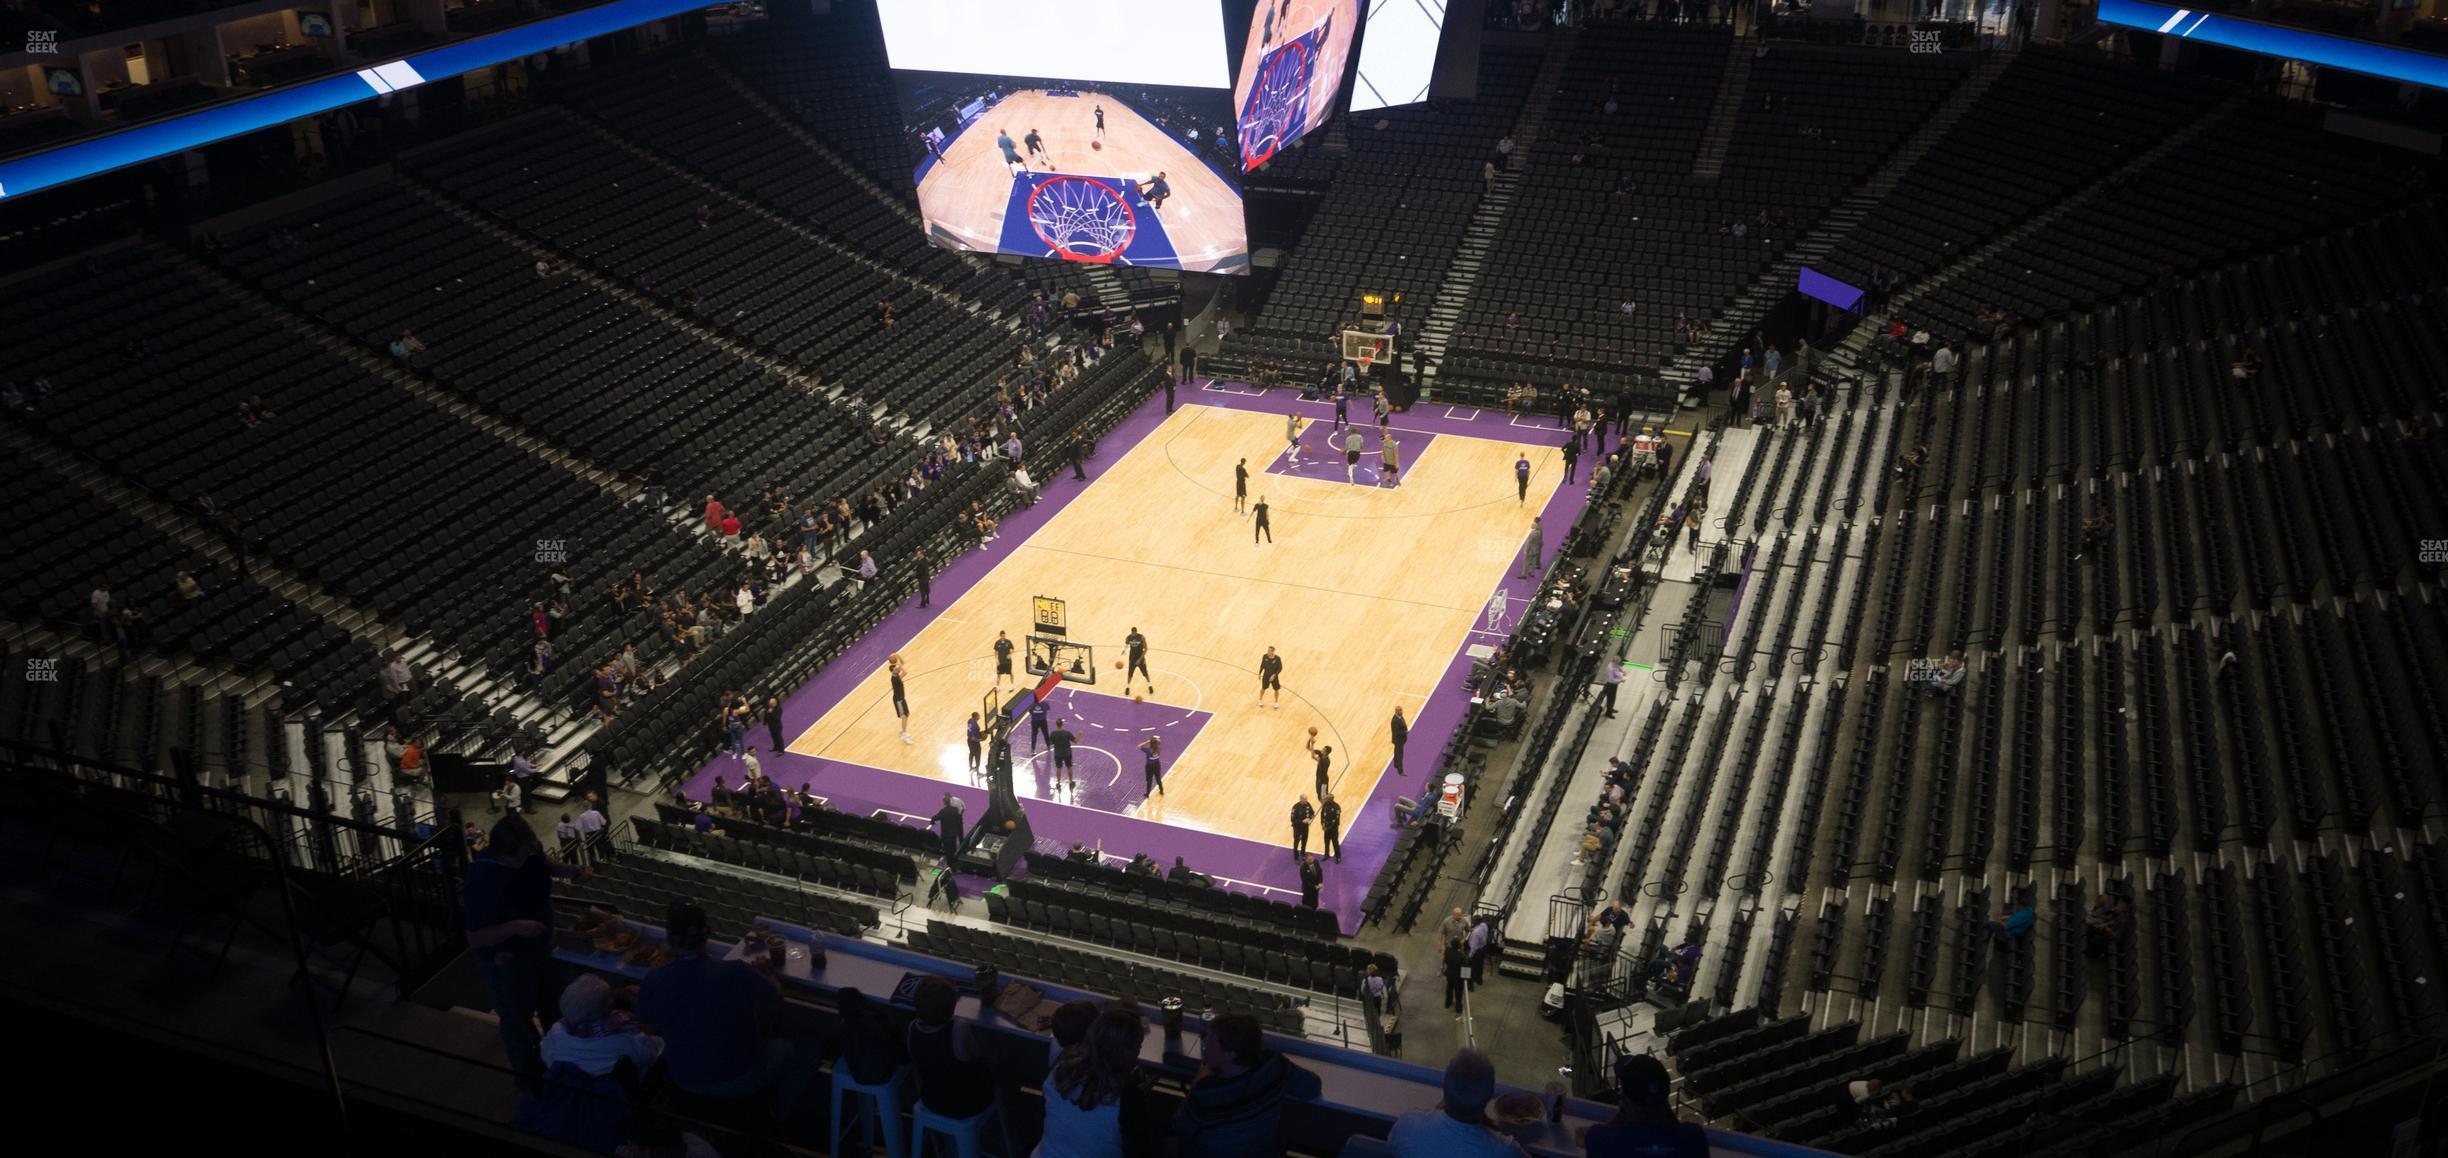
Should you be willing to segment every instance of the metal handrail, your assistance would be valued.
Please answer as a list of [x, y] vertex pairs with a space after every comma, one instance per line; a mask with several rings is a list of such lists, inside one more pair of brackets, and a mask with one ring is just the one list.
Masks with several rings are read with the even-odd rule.
[[[89, 778], [78, 776], [73, 769], [80, 766], [107, 775], [120, 775], [176, 789], [181, 787], [191, 796], [185, 807], [192, 811], [201, 811], [197, 793], [227, 794], [190, 783], [182, 786], [158, 776], [114, 769], [68, 753], [54, 752], [43, 755], [61, 762], [61, 767], [47, 768], [23, 761], [22, 754], [41, 751], [16, 742], [0, 742], [0, 746], [22, 755], [11, 762], [17, 776], [64, 778], [76, 784], [91, 784]], [[309, 960], [296, 906], [296, 894], [285, 856], [265, 856], [271, 865], [291, 955], [300, 977], [310, 977]], [[306, 1004], [317, 1052], [335, 1113], [345, 1121], [348, 1105], [320, 1002], [310, 993]], [[214, 810], [208, 814], [217, 820], [235, 825], [261, 842], [267, 851], [280, 847], [269, 829], [243, 813]], [[69, 805], [103, 809], [103, 805], [80, 793], [71, 792]], [[106, 809], [110, 819], [124, 819], [124, 810]]]

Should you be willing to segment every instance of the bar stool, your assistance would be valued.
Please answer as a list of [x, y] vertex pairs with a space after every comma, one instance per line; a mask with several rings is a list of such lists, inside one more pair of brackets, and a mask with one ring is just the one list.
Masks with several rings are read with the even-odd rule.
[[988, 1122], [992, 1121], [1001, 1137], [1004, 1155], [1016, 1155], [1007, 1127], [1000, 1114], [999, 1101], [979, 1113], [966, 1118], [953, 1119], [933, 1112], [921, 1102], [914, 1108], [913, 1158], [924, 1158], [927, 1153], [926, 1143], [930, 1132], [951, 1141], [956, 1158], [983, 1158], [983, 1133]]
[[880, 1131], [888, 1158], [907, 1158], [908, 1148], [903, 1123], [902, 1093], [909, 1071], [905, 1065], [880, 1084], [859, 1083], [845, 1068], [837, 1068], [832, 1075], [829, 1154], [845, 1154], [843, 1142], [855, 1120], [861, 1144], [858, 1153], [870, 1153]]

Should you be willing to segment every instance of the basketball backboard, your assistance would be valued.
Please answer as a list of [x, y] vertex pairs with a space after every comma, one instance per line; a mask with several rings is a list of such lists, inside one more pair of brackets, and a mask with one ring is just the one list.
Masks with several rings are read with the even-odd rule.
[[1363, 370], [1389, 364], [1394, 354], [1394, 340], [1392, 336], [1373, 330], [1347, 328], [1340, 332], [1342, 360], [1361, 364]]
[[1025, 640], [1026, 670], [1032, 675], [1041, 676], [1058, 671], [1064, 681], [1092, 685], [1096, 682], [1095, 660], [1092, 645], [1031, 633]]

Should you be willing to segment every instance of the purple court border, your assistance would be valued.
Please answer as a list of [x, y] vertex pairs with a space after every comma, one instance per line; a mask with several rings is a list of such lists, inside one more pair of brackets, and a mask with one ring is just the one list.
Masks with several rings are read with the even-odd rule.
[[[1398, 832], [1392, 822], [1394, 799], [1426, 790], [1433, 762], [1462, 720], [1468, 701], [1457, 693], [1469, 665], [1466, 649], [1474, 642], [1495, 643], [1502, 637], [1476, 628], [1462, 639], [1424, 706], [1413, 717], [1406, 749], [1409, 777], [1382, 776], [1360, 807], [1346, 809], [1344, 862], [1320, 861], [1326, 870], [1321, 905], [1335, 912], [1346, 936], [1357, 931], [1367, 890], [1390, 856]], [[1124, 857], [1142, 850], [1164, 861], [1175, 855], [1231, 887], [1296, 900], [1299, 876], [1288, 847], [1033, 798], [1028, 813], [1040, 847], [1065, 847], [1080, 841]], [[782, 751], [761, 757], [766, 775], [789, 789], [804, 782], [838, 809], [866, 813], [880, 809], [905, 815], [917, 824], [938, 809], [945, 792], [961, 796], [974, 816], [985, 807], [985, 788]], [[783, 703], [784, 731], [793, 740], [931, 622], [936, 611], [918, 608], [914, 594]], [[1086, 490], [1098, 473], [1092, 468], [1088, 482], [1073, 480], [1067, 471], [1044, 471], [1041, 500], [1002, 521], [996, 541], [953, 559], [932, 583], [932, 597], [954, 602]], [[1424, 449], [1434, 437], [1474, 437], [1558, 448], [1566, 437], [1551, 414], [1531, 417], [1426, 402], [1389, 420], [1398, 437], [1408, 434]], [[1259, 391], [1245, 384], [1194, 379], [1179, 391], [1180, 404], [1268, 414], [1300, 413], [1305, 420], [1332, 422], [1332, 403], [1300, 400], [1292, 388]], [[1147, 439], [1168, 416], [1159, 391], [1101, 440], [1098, 464], [1117, 461]], [[1560, 546], [1588, 497], [1587, 469], [1577, 481], [1560, 486], [1539, 513], [1544, 541]], [[689, 778], [686, 791], [701, 798], [717, 773], [736, 781], [742, 765], [729, 756], [718, 756]], [[1499, 586], [1509, 603], [1518, 604], [1532, 589], [1516, 558]], [[1535, 473], [1560, 472], [1560, 455], [1535, 455]], [[1605, 456], [1593, 451], [1580, 464], [1588, 469]]]

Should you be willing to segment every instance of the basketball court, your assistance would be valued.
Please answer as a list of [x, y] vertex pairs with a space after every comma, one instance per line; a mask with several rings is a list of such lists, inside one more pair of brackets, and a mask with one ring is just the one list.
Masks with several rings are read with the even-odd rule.
[[[919, 204], [931, 235], [958, 249], [1231, 273], [1247, 266], [1248, 250], [1241, 196], [1234, 185], [1167, 131], [1112, 93], [1085, 87], [1019, 89], [980, 114], [920, 167], [917, 184]], [[1006, 164], [996, 138], [1006, 132], [1027, 162], [1028, 172]], [[1141, 189], [1161, 171], [1171, 191], [1160, 207], [1150, 203]], [[1023, 142], [1033, 129], [1040, 135], [1044, 151], [1031, 154]], [[1105, 132], [1097, 134], [1095, 109], [1105, 113]]]
[[1254, 170], [1290, 141], [1323, 120], [1333, 110], [1333, 98], [1346, 68], [1352, 36], [1359, 23], [1358, 0], [1261, 0], [1252, 22], [1232, 100], [1245, 168]]
[[[837, 808], [925, 818], [949, 790], [982, 807], [987, 781], [969, 770], [964, 724], [996, 682], [992, 644], [1001, 631], [1014, 642], [1014, 672], [997, 699], [1037, 686], [1024, 663], [1040, 597], [1063, 601], [1066, 639], [1094, 650], [1095, 684], [1063, 683], [1047, 698], [1078, 736], [1074, 790], [1058, 785], [1023, 721], [1012, 733], [1015, 786], [1043, 852], [1082, 841], [1118, 855], [1180, 856], [1231, 886], [1287, 897], [1298, 889], [1286, 815], [1297, 797], [1316, 794], [1307, 730], [1334, 749], [1332, 789], [1344, 807], [1347, 863], [1329, 866], [1325, 903], [1349, 922], [1392, 843], [1393, 798], [1426, 794], [1439, 750], [1465, 713], [1469, 651], [1502, 641], [1530, 589], [1516, 574], [1529, 519], [1541, 515], [1547, 543], [1561, 543], [1587, 484], [1561, 483], [1561, 431], [1513, 426], [1501, 415], [1431, 405], [1394, 418], [1400, 486], [1381, 485], [1379, 442], [1364, 399], [1353, 405], [1365, 451], [1349, 482], [1342, 456], [1327, 457], [1331, 405], [1227, 383], [1201, 383], [1169, 417], [1156, 397], [1112, 433], [1086, 484], [1047, 470], [1046, 498], [1006, 519], [997, 543], [961, 554], [936, 581], [933, 608], [903, 607], [786, 701], [788, 752], [766, 759], [766, 773], [789, 788], [805, 782]], [[1247, 459], [1251, 499], [1267, 498], [1275, 542], [1254, 544], [1251, 520], [1232, 511], [1233, 465]], [[1134, 627], [1147, 637], [1155, 690], [1122, 684], [1123, 639]], [[901, 742], [883, 660], [903, 655], [914, 743]], [[1282, 709], [1257, 706], [1257, 665], [1269, 645], [1284, 659]], [[1400, 705], [1412, 727], [1405, 779], [1391, 775], [1390, 715]], [[1152, 735], [1163, 741], [1163, 793], [1146, 793], [1139, 745]], [[1299, 465], [1285, 452], [1285, 413], [1308, 421]], [[1516, 497], [1513, 463], [1526, 455], [1534, 466], [1526, 504]], [[720, 756], [699, 772], [693, 791], [740, 766]], [[1510, 610], [1492, 626], [1488, 607], [1499, 592]]]

